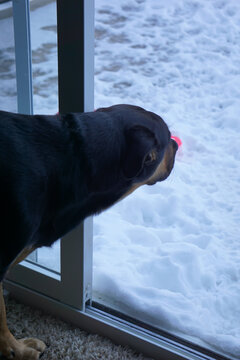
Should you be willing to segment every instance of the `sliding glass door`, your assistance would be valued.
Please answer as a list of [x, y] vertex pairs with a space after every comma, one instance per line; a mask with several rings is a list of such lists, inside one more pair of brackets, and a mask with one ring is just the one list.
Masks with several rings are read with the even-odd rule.
[[[29, 10], [27, 1], [23, 1], [14, 8], [15, 40], [16, 55], [22, 49], [23, 60], [16, 59], [16, 76], [5, 67], [0, 71], [11, 75], [12, 86], [20, 81], [26, 81], [25, 92], [18, 89], [18, 110], [27, 113], [83, 112], [118, 103], [133, 103], [160, 114], [166, 120], [173, 134], [181, 137], [183, 143], [178, 152], [174, 171], [168, 180], [160, 184], [140, 188], [130, 196], [99, 216], [88, 219], [75, 230], [54, 244], [53, 248], [42, 248], [13, 269], [6, 282], [6, 287], [25, 302], [33, 303], [89, 331], [104, 334], [116, 342], [129, 345], [157, 360], [162, 359], [238, 359], [240, 355], [239, 340], [240, 303], [239, 292], [240, 277], [238, 235], [239, 211], [239, 163], [238, 148], [239, 86], [240, 76], [238, 64], [239, 44], [237, 26], [240, 16], [240, 6], [234, 1], [224, 0], [207, 3], [201, 1], [169, 2], [150, 0], [117, 1], [95, 0], [95, 11], [93, 0], [43, 1], [40, 7]], [[5, 43], [0, 47], [14, 64], [14, 54]], [[9, 96], [9, 110], [15, 110], [16, 94], [14, 99]], [[19, 15], [25, 38], [18, 37]], [[23, 62], [28, 76], [21, 78]], [[95, 33], [95, 71], [94, 66], [94, 29]]]
[[[29, 2], [26, 0], [21, 2], [13, 2], [14, 26], [16, 60], [18, 111], [24, 113], [33, 113], [54, 114], [58, 112], [68, 112], [72, 111], [79, 112], [93, 110], [93, 74], [94, 10], [93, 1], [72, 1], [70, 5], [67, 1], [48, 1], [32, 2], [30, 10]], [[88, 219], [74, 231], [54, 244], [52, 248], [42, 248], [34, 252], [24, 261], [13, 269], [9, 276], [8, 280], [30, 288], [35, 291], [72, 306], [81, 309], [85, 307], [85, 303], [90, 297], [91, 292], [92, 230], [91, 219]], [[72, 50], [69, 57], [69, 46]], [[71, 45], [74, 37], [74, 46]]]
[[239, 67], [239, 34], [240, 4], [234, 1], [216, 1], [212, 2], [194, 1], [183, 2], [145, 1], [116, 1], [109, 4], [107, 0], [96, 0], [96, 83], [95, 94], [96, 106], [108, 106], [114, 103], [133, 103], [158, 113], [166, 120], [172, 133], [179, 136], [184, 141], [177, 154], [174, 171], [166, 181], [155, 185], [142, 187], [107, 211], [94, 219], [93, 299], [100, 308], [108, 308], [116, 314], [122, 313], [158, 331], [164, 331], [231, 358], [240, 358], [239, 330], [240, 316], [240, 283], [239, 211], [240, 195], [239, 191], [240, 159], [238, 152], [240, 76]]

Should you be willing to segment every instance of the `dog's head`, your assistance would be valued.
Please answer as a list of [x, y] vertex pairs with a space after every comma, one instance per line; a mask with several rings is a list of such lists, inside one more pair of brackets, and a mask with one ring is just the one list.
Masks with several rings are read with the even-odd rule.
[[171, 139], [171, 134], [166, 124], [162, 118], [154, 113], [147, 111], [140, 107], [129, 105], [116, 105], [106, 108], [99, 109], [96, 111], [108, 113], [113, 119], [113, 121], [117, 119], [124, 131], [124, 138], [125, 142], [124, 150], [122, 154], [122, 163], [121, 165], [124, 176], [135, 183], [139, 183], [152, 185], [159, 181], [165, 180], [170, 174], [174, 164], [175, 155], [178, 148], [177, 143]]
[[93, 117], [96, 128], [98, 146], [96, 147], [98, 154], [95, 153], [94, 162], [98, 159], [96, 164], [97, 169], [104, 169], [99, 179], [99, 171], [97, 177], [99, 182], [94, 186], [96, 190], [103, 190], [112, 189], [120, 195], [119, 186], [122, 190], [121, 199], [129, 194], [138, 187], [145, 184], [152, 185], [157, 182], [165, 180], [171, 173], [174, 163], [175, 156], [178, 146], [176, 142], [171, 139], [171, 135], [167, 125], [160, 116], [136, 106], [126, 105], [116, 105], [106, 108], [100, 108], [94, 113]]

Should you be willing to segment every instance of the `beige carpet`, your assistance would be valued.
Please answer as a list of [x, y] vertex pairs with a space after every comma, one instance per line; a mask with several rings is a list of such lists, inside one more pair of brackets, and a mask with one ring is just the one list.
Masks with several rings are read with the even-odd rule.
[[45, 314], [38, 310], [29, 307], [19, 303], [13, 299], [8, 294], [5, 298], [8, 317], [8, 324], [9, 328], [17, 338], [28, 337], [37, 337], [45, 342], [49, 346], [40, 360], [96, 360], [100, 359], [107, 360], [151, 360], [142, 355], [135, 353], [131, 348], [115, 345], [108, 339], [95, 335], [89, 334], [60, 320], [54, 318]]

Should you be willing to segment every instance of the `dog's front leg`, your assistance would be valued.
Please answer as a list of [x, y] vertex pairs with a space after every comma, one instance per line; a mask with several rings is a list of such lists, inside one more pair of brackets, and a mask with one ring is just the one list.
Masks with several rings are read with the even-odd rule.
[[6, 359], [21, 360], [37, 360], [40, 356], [44, 350], [46, 346], [42, 341], [35, 339], [30, 339], [32, 338], [26, 339], [16, 340], [9, 330], [7, 326], [5, 305], [3, 295], [2, 283], [0, 283], [0, 358], [2, 354]]

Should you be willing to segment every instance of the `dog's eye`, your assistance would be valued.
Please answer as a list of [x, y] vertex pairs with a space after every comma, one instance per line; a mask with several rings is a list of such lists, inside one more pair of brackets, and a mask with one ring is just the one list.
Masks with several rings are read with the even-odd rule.
[[157, 154], [155, 150], [153, 150], [149, 153], [148, 153], [145, 159], [145, 164], [148, 165], [155, 161], [157, 158]]

